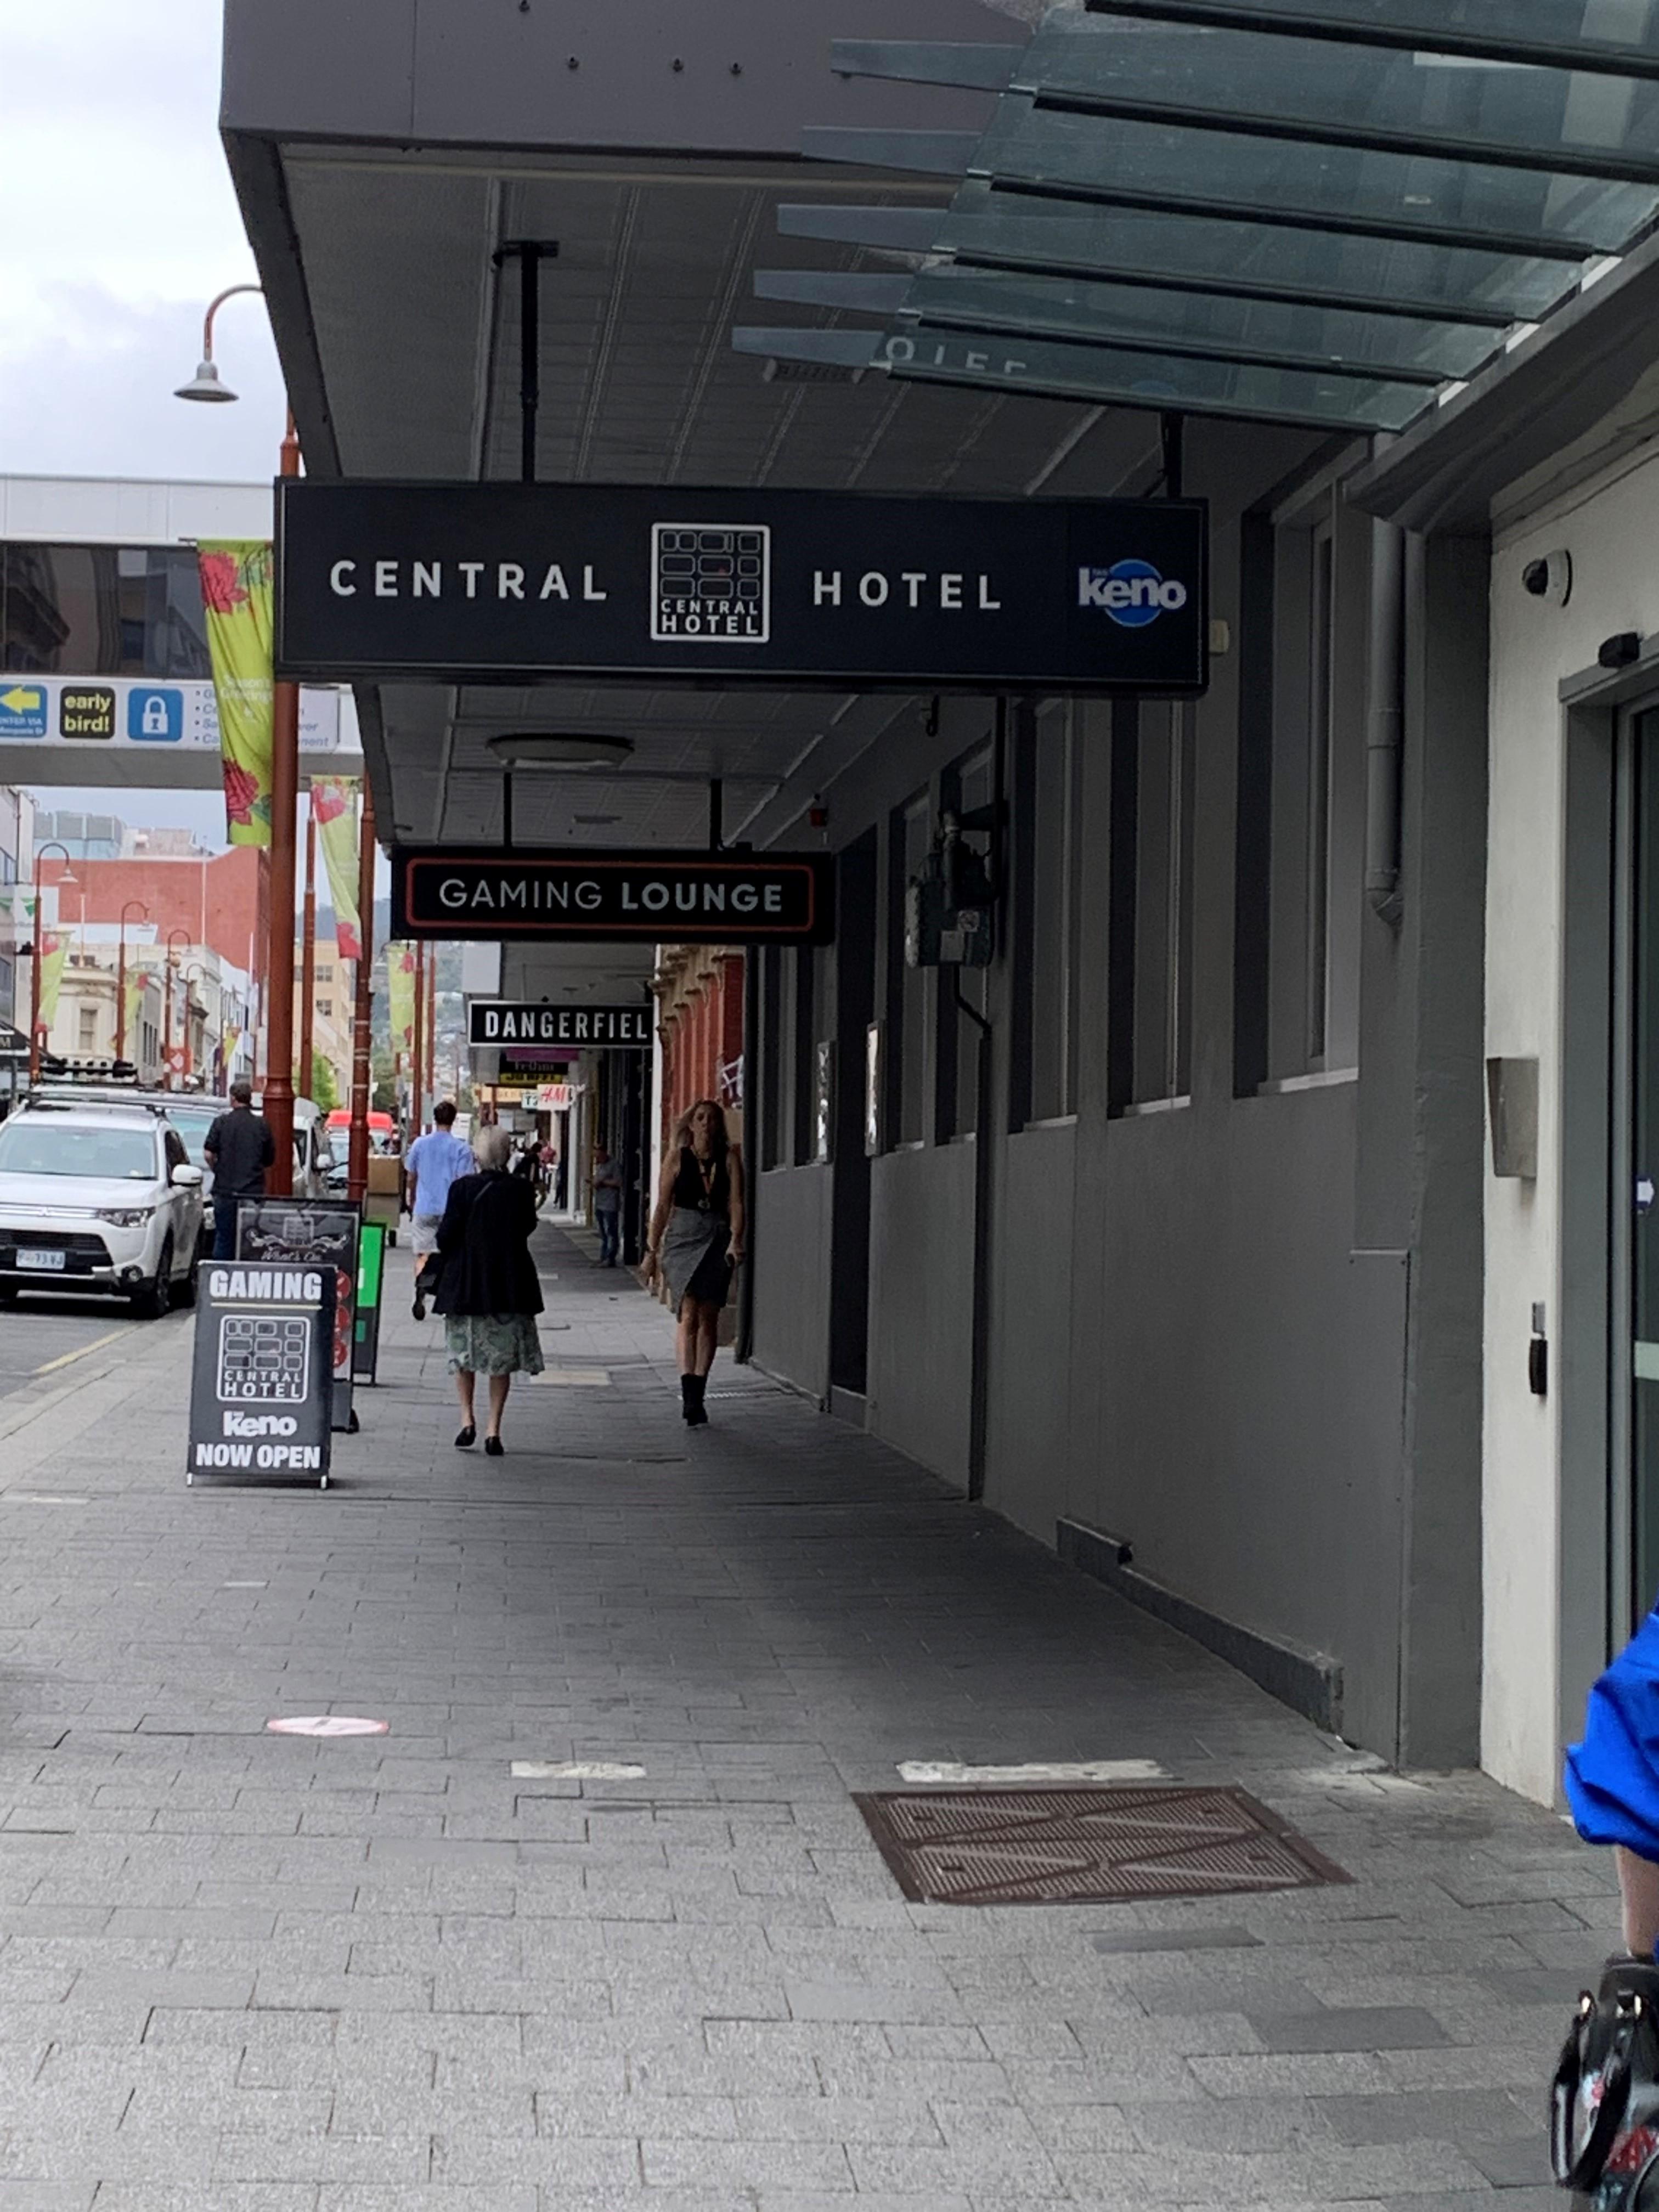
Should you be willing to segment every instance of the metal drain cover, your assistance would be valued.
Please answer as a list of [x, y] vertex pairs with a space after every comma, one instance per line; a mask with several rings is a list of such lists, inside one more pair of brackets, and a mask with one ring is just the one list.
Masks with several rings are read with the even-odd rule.
[[961, 1905], [1103, 1903], [1307, 1887], [1348, 1881], [1351, 1878], [1243, 1790], [1165, 1787], [936, 1790], [858, 1796], [856, 1801], [891, 1872], [910, 1901]]

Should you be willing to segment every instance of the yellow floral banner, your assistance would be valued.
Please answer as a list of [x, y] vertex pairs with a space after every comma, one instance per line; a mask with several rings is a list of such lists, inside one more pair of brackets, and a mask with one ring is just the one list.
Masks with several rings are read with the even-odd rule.
[[326, 778], [313, 781], [309, 799], [323, 849], [335, 922], [337, 951], [340, 959], [356, 962], [363, 957], [358, 900], [359, 837], [357, 808], [358, 784], [356, 779]]
[[43, 927], [40, 942], [40, 981], [38, 1028], [48, 1034], [55, 1023], [69, 942], [55, 927]]
[[394, 1055], [413, 1056], [415, 1009], [416, 956], [414, 945], [394, 942], [388, 946], [388, 985], [392, 1050]]
[[198, 568], [219, 720], [228, 841], [231, 845], [269, 847], [271, 842], [271, 789], [273, 738], [273, 568], [270, 545], [264, 541], [203, 541], [198, 548]]

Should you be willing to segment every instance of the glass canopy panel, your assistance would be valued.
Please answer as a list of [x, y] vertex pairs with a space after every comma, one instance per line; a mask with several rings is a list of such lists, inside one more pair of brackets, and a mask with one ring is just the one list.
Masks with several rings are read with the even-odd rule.
[[1575, 76], [1567, 71], [1271, 34], [1270, 31], [1159, 27], [1096, 15], [1051, 16], [1024, 52], [1012, 82], [1048, 105], [1062, 97], [1105, 113], [1231, 124], [1243, 115], [1255, 131], [1431, 153], [1615, 179], [1659, 181], [1659, 82]]
[[1422, 385], [1379, 379], [1371, 380], [1293, 368], [1232, 362], [953, 331], [922, 325], [877, 340], [876, 358], [896, 376], [1095, 400], [1111, 400], [1143, 409], [1218, 413], [1317, 426], [1399, 431], [1424, 410], [1425, 395]]
[[1077, 196], [1170, 210], [1206, 209], [1219, 215], [1344, 228], [1567, 258], [1621, 252], [1659, 208], [1659, 191], [1647, 185], [1620, 185], [1489, 164], [1257, 137], [1246, 131], [1206, 130], [1047, 110], [1011, 94], [1003, 99], [972, 162], [973, 173], [1005, 185], [1026, 185], [1055, 196]]
[[1582, 69], [1659, 75], [1659, 9], [1651, 0], [1091, 0], [1091, 5], [1102, 13], [1290, 30], [1446, 52], [1482, 52], [1511, 59], [1527, 59]]
[[1579, 273], [1575, 264], [1328, 231], [1127, 210], [1052, 207], [974, 179], [963, 185], [948, 211], [783, 205], [777, 213], [780, 234], [834, 240], [908, 257], [946, 253], [975, 266], [1111, 277], [1265, 298], [1361, 307], [1503, 327], [1539, 319], [1575, 289]]
[[918, 325], [902, 333], [740, 326], [732, 331], [733, 349], [744, 355], [801, 362], [855, 374], [882, 369], [901, 378], [1118, 404], [1142, 410], [1208, 413], [1363, 431], [1403, 429], [1425, 407], [1422, 385], [1322, 374], [1306, 370], [1206, 360]]
[[902, 311], [922, 320], [1015, 333], [1022, 331], [1115, 344], [1141, 345], [1233, 358], [1389, 374], [1431, 385], [1471, 376], [1498, 349], [1498, 334], [1485, 327], [1124, 284], [1018, 276], [947, 266], [921, 270], [911, 279]]
[[1016, 276], [947, 264], [915, 274], [814, 270], [761, 270], [754, 277], [757, 297], [883, 317], [914, 317], [937, 325], [1054, 337], [1374, 375], [1382, 373], [1433, 386], [1474, 374], [1498, 349], [1498, 335], [1485, 328], [1133, 286]]

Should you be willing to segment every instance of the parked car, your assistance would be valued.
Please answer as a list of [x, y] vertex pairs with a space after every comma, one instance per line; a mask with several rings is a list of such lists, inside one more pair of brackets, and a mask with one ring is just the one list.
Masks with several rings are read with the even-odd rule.
[[21, 1290], [110, 1293], [126, 1297], [140, 1317], [158, 1318], [167, 1313], [175, 1295], [190, 1298], [202, 1217], [202, 1170], [190, 1161], [182, 1136], [155, 1101], [30, 1097], [0, 1127], [0, 1304], [13, 1303]]

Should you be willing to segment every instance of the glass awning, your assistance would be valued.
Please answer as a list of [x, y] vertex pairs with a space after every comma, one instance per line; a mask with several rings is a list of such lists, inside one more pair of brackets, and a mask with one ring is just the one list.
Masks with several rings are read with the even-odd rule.
[[849, 245], [874, 264], [844, 273], [764, 272], [759, 296], [830, 311], [834, 326], [746, 327], [733, 334], [738, 350], [848, 368], [1366, 430], [1402, 428], [1632, 248], [1659, 222], [1659, 0], [1091, 0], [1090, 12], [1054, 7], [1025, 47], [858, 40], [836, 43], [832, 64], [841, 73], [991, 90], [998, 103], [985, 132], [815, 130], [805, 149], [818, 158], [956, 179], [950, 208], [786, 207], [782, 232]]

